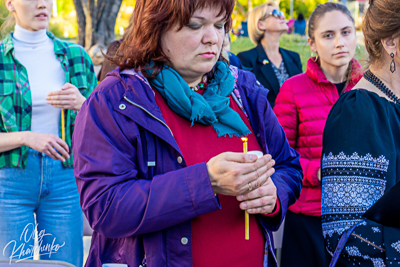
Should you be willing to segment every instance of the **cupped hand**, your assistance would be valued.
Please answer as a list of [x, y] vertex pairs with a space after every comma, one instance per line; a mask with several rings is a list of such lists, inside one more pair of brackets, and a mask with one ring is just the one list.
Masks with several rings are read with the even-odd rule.
[[55, 160], [59, 160], [63, 162], [70, 157], [68, 153], [69, 153], [69, 148], [66, 142], [60, 138], [54, 135], [48, 134], [37, 133], [28, 131], [23, 138], [24, 145], [29, 147], [37, 151], [44, 153]]
[[264, 184], [273, 172], [272, 166], [274, 166], [275, 162], [270, 155], [265, 155], [259, 159], [254, 155], [242, 153], [226, 152], [214, 157], [207, 162], [207, 166], [210, 179], [215, 194], [231, 195], [234, 196], [242, 195], [249, 191], [257, 188]]
[[68, 109], [72, 110], [79, 111], [82, 105], [86, 99], [80, 92], [77, 87], [69, 83], [66, 83], [60, 90], [52, 92], [50, 92], [46, 98], [48, 104], [52, 105], [54, 107], [62, 109]]
[[[237, 200], [241, 202], [240, 207], [241, 209], [246, 210], [250, 214], [267, 214], [272, 213], [275, 208], [277, 199], [277, 192], [276, 187], [272, 180], [273, 179], [268, 178], [266, 182], [259, 188], [245, 194], [237, 196]], [[274, 169], [272, 168], [273, 171], [271, 175], [274, 173]]]

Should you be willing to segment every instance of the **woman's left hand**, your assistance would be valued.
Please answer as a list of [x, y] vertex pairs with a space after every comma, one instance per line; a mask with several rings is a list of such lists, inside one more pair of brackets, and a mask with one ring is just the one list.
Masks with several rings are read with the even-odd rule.
[[246, 210], [250, 214], [268, 214], [273, 212], [275, 208], [277, 199], [277, 194], [276, 187], [271, 178], [269, 177], [267, 181], [260, 187], [244, 195], [237, 196], [237, 200], [241, 202], [240, 207], [242, 210]]
[[82, 105], [86, 99], [80, 92], [77, 87], [69, 83], [67, 83], [58, 91], [50, 92], [46, 98], [48, 104], [50, 104], [54, 107], [62, 109], [68, 109], [72, 110], [79, 111]]

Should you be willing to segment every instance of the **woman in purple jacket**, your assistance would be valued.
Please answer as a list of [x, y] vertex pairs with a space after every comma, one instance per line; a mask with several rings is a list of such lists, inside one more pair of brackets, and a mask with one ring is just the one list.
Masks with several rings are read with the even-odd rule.
[[[174, 0], [136, 1], [134, 27], [122, 44], [113, 60], [119, 67], [108, 75], [85, 103], [77, 116], [74, 136], [75, 174], [83, 210], [94, 231], [87, 266], [99, 267], [106, 263], [119, 263], [123, 266], [276, 266], [271, 230], [277, 230], [289, 207], [299, 197], [302, 177], [298, 154], [289, 146], [284, 133], [267, 101], [267, 91], [256, 80], [253, 74], [231, 67], [220, 57], [224, 36], [230, 27], [234, 0]], [[261, 150], [265, 155], [259, 158], [243, 153], [242, 136], [247, 136], [249, 150]], [[244, 239], [244, 209], [250, 214], [250, 240]]]

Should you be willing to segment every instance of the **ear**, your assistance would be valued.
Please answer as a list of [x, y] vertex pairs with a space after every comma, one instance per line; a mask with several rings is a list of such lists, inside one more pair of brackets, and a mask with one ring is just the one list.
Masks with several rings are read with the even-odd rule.
[[307, 41], [309, 45], [310, 49], [313, 53], [317, 53], [317, 49], [316, 48], [315, 43], [309, 36], [307, 40]]
[[396, 55], [399, 48], [399, 38], [396, 38], [390, 37], [381, 40], [382, 45], [387, 54], [390, 55], [392, 52], [395, 56]]
[[264, 24], [265, 20], [263, 21], [259, 20], [257, 23], [257, 28], [261, 31], [265, 31], [266, 29], [265, 25]]
[[12, 4], [12, 0], [6, 0], [5, 3], [6, 7], [9, 12], [15, 12], [15, 9]]

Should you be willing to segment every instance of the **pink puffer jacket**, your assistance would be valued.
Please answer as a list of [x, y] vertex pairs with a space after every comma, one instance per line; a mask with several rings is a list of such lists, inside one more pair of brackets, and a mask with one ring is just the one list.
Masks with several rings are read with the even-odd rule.
[[[321, 216], [321, 183], [318, 178], [318, 174], [320, 167], [322, 148], [322, 142], [323, 132], [328, 115], [331, 109], [339, 97], [339, 95], [335, 85], [328, 80], [317, 63], [312, 58], [308, 60], [306, 73], [300, 74], [293, 77], [284, 82], [276, 99], [274, 111], [280, 123], [284, 129], [290, 146], [297, 150], [301, 156], [300, 162], [304, 171], [303, 187], [299, 198], [296, 203], [288, 209], [295, 213], [301, 213], [310, 216]], [[354, 59], [351, 61], [352, 71], [350, 80], [343, 92], [351, 90], [362, 77], [362, 69], [360, 63]]]

